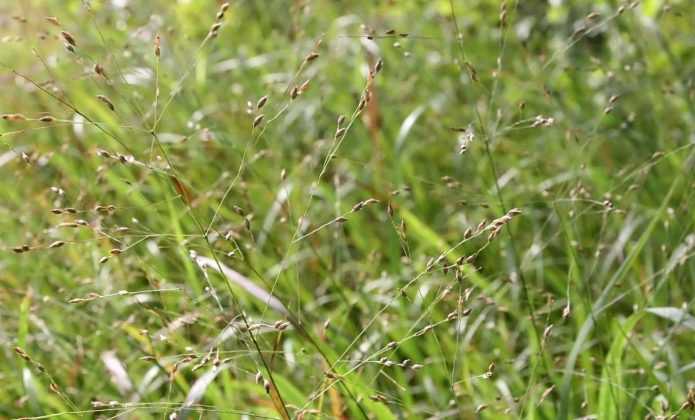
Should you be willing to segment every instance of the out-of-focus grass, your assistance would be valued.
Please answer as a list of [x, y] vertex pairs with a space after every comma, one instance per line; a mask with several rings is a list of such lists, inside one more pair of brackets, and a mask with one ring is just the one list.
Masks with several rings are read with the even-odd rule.
[[[695, 50], [690, 26], [695, 7], [688, 1], [597, 2], [389, 1], [234, 1], [218, 21], [221, 1], [33, 1], [0, 4], [2, 82], [0, 235], [0, 418], [28, 417], [233, 418], [646, 418], [689, 417], [695, 404], [693, 291], [694, 281], [693, 151]], [[237, 272], [247, 283], [219, 275], [225, 266]], [[267, 95], [267, 103], [258, 111], [257, 100]], [[384, 68], [370, 76], [380, 59]], [[154, 54], [158, 34], [161, 56]]]

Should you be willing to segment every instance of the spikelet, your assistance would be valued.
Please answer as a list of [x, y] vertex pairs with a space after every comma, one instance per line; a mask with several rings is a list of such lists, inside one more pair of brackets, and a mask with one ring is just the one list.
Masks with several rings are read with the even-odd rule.
[[61, 31], [61, 35], [66, 42], [68, 44], [73, 47], [76, 47], [77, 45], [74, 37], [69, 32], [65, 31]]
[[108, 107], [111, 111], [115, 111], [115, 107], [111, 100], [107, 97], [103, 95], [97, 95], [96, 97]]
[[262, 123], [264, 116], [264, 114], [259, 114], [258, 116], [254, 118], [252, 125], [252, 128], [256, 128], [257, 127]]

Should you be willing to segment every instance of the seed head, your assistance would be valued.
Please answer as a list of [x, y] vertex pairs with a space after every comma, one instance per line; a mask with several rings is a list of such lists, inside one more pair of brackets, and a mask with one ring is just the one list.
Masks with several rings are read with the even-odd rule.
[[77, 223], [71, 222], [70, 222], [59, 223], [58, 227], [63, 227], [76, 228], [80, 226]]
[[313, 61], [319, 57], [320, 55], [320, 54], [314, 51], [311, 51], [305, 58], [305, 60], [307, 63]]
[[252, 128], [256, 128], [257, 127], [262, 123], [264, 116], [264, 114], [260, 114], [254, 118], [252, 125]]
[[382, 395], [378, 394], [375, 394], [370, 396], [370, 399], [377, 402], [387, 402], [387, 398]]
[[552, 331], [554, 325], [553, 324], [549, 324], [544, 330], [543, 335], [543, 341], [545, 341], [550, 335]]
[[115, 111], [115, 107], [111, 100], [107, 97], [103, 95], [97, 95], [96, 97], [105, 104], [108, 106], [111, 111]]
[[555, 385], [554, 384], [549, 387], [550, 388], [545, 389], [540, 398], [537, 405], [538, 405], [542, 404], [545, 399], [551, 394], [555, 387]]
[[359, 103], [358, 104], [357, 111], [360, 112], [365, 108], [367, 101], [365, 96], [362, 96], [362, 97]]
[[101, 64], [98, 63], [94, 65], [94, 73], [95, 73], [102, 77], [106, 77], [106, 72]]
[[78, 46], [77, 45], [76, 42], [74, 38], [69, 32], [65, 31], [61, 31], [61, 35], [66, 42], [70, 45], [74, 47]]
[[383, 60], [381, 59], [379, 59], [376, 63], [374, 67], [374, 74], [376, 74], [380, 72], [383, 68]]
[[16, 113], [14, 114], [4, 114], [2, 115], [2, 119], [8, 121], [22, 121], [27, 120], [25, 116], [21, 114]]
[[287, 321], [279, 320], [274, 323], [274, 328], [279, 331], [283, 331], [287, 329], [289, 325], [289, 324]]
[[210, 35], [214, 37], [215, 36], [217, 35], [220, 28], [221, 28], [222, 24], [221, 22], [216, 22], [218, 23], [213, 24], [210, 29]]
[[154, 42], [154, 53], [156, 57], [160, 57], [161, 55], [161, 39], [159, 34], [158, 33], [155, 37]]

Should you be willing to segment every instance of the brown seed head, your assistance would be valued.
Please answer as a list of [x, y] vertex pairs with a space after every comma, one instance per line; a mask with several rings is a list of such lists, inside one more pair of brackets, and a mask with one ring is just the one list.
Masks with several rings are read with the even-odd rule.
[[259, 126], [263, 120], [264, 116], [264, 114], [259, 114], [259, 115], [255, 117], [252, 124], [252, 128], [255, 128]]
[[96, 97], [105, 104], [106, 104], [108, 108], [112, 111], [115, 111], [115, 107], [111, 100], [105, 96], [103, 95], [97, 95]]
[[74, 47], [77, 47], [76, 42], [74, 38], [69, 32], [65, 31], [61, 31], [61, 35], [66, 42], [70, 45]]
[[376, 74], [380, 72], [383, 68], [383, 60], [381, 59], [379, 59], [376, 63], [374, 67], [374, 74]]
[[161, 55], [161, 39], [159, 34], [158, 33], [155, 37], [154, 42], [154, 52], [156, 57], [160, 57]]
[[305, 61], [308, 62], [314, 61], [316, 59], [320, 56], [320, 54], [316, 52], [312, 51], [305, 57]]
[[26, 117], [21, 114], [15, 113], [13, 114], [3, 114], [2, 117], [3, 120], [12, 121], [22, 121], [26, 120]]

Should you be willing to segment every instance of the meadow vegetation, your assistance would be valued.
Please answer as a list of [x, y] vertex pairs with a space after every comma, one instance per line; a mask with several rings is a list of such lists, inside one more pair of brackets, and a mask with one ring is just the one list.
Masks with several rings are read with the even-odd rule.
[[0, 178], [0, 418], [271, 419], [447, 419], [686, 419], [695, 416], [695, 212], [695, 67], [694, 2], [687, 0], [528, 0], [235, 0], [228, 3], [211, 0], [30, 0], [0, 3]]

